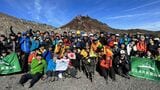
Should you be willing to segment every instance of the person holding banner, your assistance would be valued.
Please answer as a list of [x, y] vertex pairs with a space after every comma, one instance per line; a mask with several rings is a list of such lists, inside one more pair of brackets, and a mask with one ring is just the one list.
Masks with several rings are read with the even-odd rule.
[[0, 55], [0, 59], [2, 59], [7, 56], [7, 51], [6, 50], [2, 50]]
[[146, 55], [147, 49], [147, 44], [145, 40], [145, 37], [143, 36], [141, 36], [139, 41], [138, 42], [136, 46], [137, 46], [138, 55], [141, 57], [144, 57]]
[[43, 56], [47, 63], [47, 69], [46, 73], [47, 77], [46, 76], [47, 81], [50, 81], [48, 82], [52, 81], [51, 82], [54, 81], [55, 81], [55, 77], [56, 75], [55, 71], [56, 65], [55, 60], [53, 60], [52, 48], [53, 50], [52, 46], [49, 46], [49, 48], [43, 52]]
[[120, 55], [116, 57], [114, 61], [115, 69], [120, 76], [130, 79], [129, 75], [128, 74], [130, 70], [130, 66], [129, 61], [124, 50], [121, 50], [120, 53]]

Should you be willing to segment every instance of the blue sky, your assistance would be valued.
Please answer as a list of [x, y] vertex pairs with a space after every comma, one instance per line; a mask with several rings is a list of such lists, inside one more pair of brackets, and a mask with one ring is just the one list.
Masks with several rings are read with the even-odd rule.
[[75, 16], [80, 15], [88, 15], [105, 23], [114, 28], [125, 29], [135, 28], [139, 28], [153, 30], [160, 30], [160, 0], [0, 0], [0, 12], [6, 13], [10, 15], [15, 16], [19, 18], [23, 18], [23, 19], [35, 21], [48, 24], [53, 26], [58, 27], [65, 24], [74, 18]]

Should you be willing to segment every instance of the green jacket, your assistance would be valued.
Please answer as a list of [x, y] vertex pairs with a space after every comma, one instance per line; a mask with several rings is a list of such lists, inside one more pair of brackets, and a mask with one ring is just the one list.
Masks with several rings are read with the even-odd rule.
[[37, 59], [33, 59], [31, 64], [31, 68], [30, 72], [33, 76], [34, 75], [37, 73], [42, 73], [42, 74], [46, 72], [47, 65], [45, 60], [43, 59], [42, 59], [40, 64], [39, 62]]

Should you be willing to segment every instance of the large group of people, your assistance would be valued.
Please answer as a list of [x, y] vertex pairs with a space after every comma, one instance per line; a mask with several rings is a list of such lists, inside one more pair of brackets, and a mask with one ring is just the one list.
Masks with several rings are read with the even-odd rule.
[[[131, 56], [150, 58], [151, 59], [160, 61], [160, 39], [156, 36], [139, 33], [134, 34], [130, 33], [121, 34], [117, 34], [106, 32], [95, 32], [95, 33], [76, 31], [65, 31], [61, 33], [55, 33], [54, 31], [50, 32], [47, 31], [43, 32], [38, 30], [34, 31], [31, 29], [25, 32], [21, 32], [15, 33], [11, 28], [10, 30], [11, 32], [8, 37], [4, 35], [0, 35], [0, 59], [6, 56], [12, 52], [16, 52], [19, 58], [19, 61], [22, 69], [22, 73], [24, 73], [21, 78], [19, 82], [20, 85], [24, 85], [29, 79], [32, 79], [29, 87], [32, 87], [39, 79], [52, 81], [57, 80], [64, 77], [70, 76], [74, 78], [78, 78], [76, 75], [77, 71], [83, 71], [87, 78], [92, 81], [94, 78], [95, 71], [97, 71], [103, 76], [108, 84], [108, 77], [111, 76], [111, 78], [114, 82], [116, 79], [115, 73], [125, 78], [130, 79], [129, 72], [131, 69], [131, 64], [130, 60]], [[56, 70], [56, 65], [58, 60], [63, 60], [68, 63], [66, 71]]]

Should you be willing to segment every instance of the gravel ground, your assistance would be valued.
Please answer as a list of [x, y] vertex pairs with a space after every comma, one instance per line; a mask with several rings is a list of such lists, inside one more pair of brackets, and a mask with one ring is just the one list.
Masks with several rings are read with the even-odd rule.
[[28, 89], [29, 81], [23, 87], [17, 84], [22, 74], [14, 75], [4, 76], [0, 76], [0, 90], [160, 90], [160, 82], [153, 81], [142, 79], [131, 77], [131, 79], [126, 79], [121, 77], [117, 75], [116, 76], [116, 82], [113, 82], [110, 78], [107, 85], [103, 77], [102, 77], [97, 73], [95, 74], [94, 81], [91, 83], [82, 72], [78, 72], [78, 76], [82, 76], [81, 77], [80, 79], [68, 78], [66, 79], [53, 82], [48, 83], [50, 82], [43, 81], [41, 80], [37, 83], [31, 88]]

